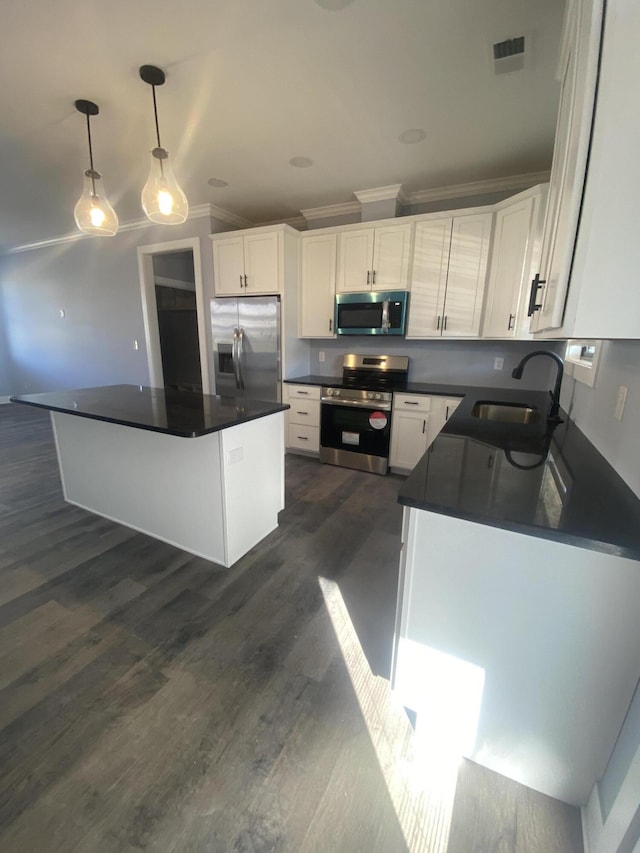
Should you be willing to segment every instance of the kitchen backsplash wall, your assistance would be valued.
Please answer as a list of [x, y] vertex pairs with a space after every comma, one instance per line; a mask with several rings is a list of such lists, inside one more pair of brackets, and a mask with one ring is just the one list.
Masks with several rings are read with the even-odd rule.
[[[562, 405], [582, 430], [636, 494], [640, 497], [640, 451], [638, 438], [640, 419], [640, 341], [603, 341], [593, 388], [567, 377], [564, 382], [561, 398]], [[622, 421], [617, 420], [614, 414], [620, 386], [626, 386], [628, 390]]]
[[[410, 379], [414, 381], [460, 384], [485, 385], [499, 387], [523, 387], [537, 390], [551, 388], [555, 374], [551, 359], [534, 359], [527, 365], [522, 381], [512, 379], [511, 371], [525, 354], [536, 349], [550, 349], [563, 354], [564, 345], [558, 342], [522, 341], [393, 341], [379, 337], [349, 336], [335, 340], [311, 341], [311, 373], [334, 376], [342, 375], [342, 357], [349, 353], [373, 353], [410, 356]], [[503, 367], [499, 370], [494, 369], [495, 358], [503, 358]], [[325, 360], [320, 362], [320, 352], [324, 352]]]

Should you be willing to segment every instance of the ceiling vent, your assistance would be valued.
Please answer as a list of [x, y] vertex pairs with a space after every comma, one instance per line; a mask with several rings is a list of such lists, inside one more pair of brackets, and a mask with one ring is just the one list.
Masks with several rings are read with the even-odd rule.
[[525, 51], [525, 36], [520, 36], [515, 38], [506, 40], [493, 44], [493, 50], [494, 70], [496, 74], [510, 73], [524, 69]]

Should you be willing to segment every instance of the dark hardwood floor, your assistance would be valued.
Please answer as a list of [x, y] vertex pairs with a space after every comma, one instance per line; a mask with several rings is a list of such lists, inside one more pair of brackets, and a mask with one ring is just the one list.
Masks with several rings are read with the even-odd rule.
[[430, 851], [454, 853], [582, 853], [579, 812], [465, 761], [457, 777], [423, 780], [417, 769], [410, 723], [388, 687], [401, 517], [396, 497], [400, 481], [328, 466], [301, 457], [287, 456], [287, 500], [279, 528], [229, 571], [64, 503], [48, 415], [16, 405], [0, 406], [0, 850], [4, 853], [43, 851], [260, 851]]

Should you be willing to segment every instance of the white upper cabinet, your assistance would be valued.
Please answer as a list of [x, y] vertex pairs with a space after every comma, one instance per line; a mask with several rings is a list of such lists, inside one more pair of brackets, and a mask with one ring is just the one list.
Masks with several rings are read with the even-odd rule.
[[216, 296], [274, 294], [281, 292], [281, 259], [280, 231], [255, 229], [251, 231], [237, 235], [212, 236], [214, 265], [214, 291]]
[[302, 234], [302, 281], [299, 335], [305, 338], [330, 338], [334, 336], [333, 327], [336, 270], [337, 236], [336, 232], [324, 232], [316, 234]]
[[[531, 320], [531, 330], [535, 332], [559, 328], [562, 324], [582, 199], [589, 148], [597, 72], [602, 13], [601, 0], [569, 0], [566, 9], [558, 73], [561, 90], [547, 208], [543, 236], [540, 267], [535, 281], [532, 285], [531, 304], [534, 310]], [[620, 85], [628, 86], [631, 82], [619, 80]]]
[[602, 46], [602, 57], [587, 174], [565, 314], [561, 331], [562, 337], [640, 339], [640, 288], [637, 283], [640, 266], [640, 241], [638, 237], [638, 188], [640, 184], [640, 158], [638, 154], [640, 123], [637, 94], [640, 83], [640, 54], [634, 35], [640, 32], [640, 4], [635, 0], [607, 0]]
[[412, 223], [404, 223], [354, 230], [344, 230], [339, 235], [337, 286], [338, 292], [351, 292], [375, 290], [405, 290], [408, 286], [409, 268], [411, 248]]
[[479, 336], [493, 213], [481, 213], [416, 222], [416, 226], [407, 338], [446, 337], [475, 337]]
[[547, 189], [546, 184], [526, 191], [497, 205], [489, 269], [483, 324], [483, 337], [508, 338], [531, 338], [529, 331], [528, 301], [531, 279], [539, 267], [542, 223]]

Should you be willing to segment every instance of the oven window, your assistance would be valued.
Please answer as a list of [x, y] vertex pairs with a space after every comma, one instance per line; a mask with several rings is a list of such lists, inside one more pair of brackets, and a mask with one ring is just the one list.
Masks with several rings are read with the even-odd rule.
[[372, 415], [378, 411], [373, 408], [362, 408], [333, 405], [322, 405], [321, 410], [321, 446], [339, 449], [346, 449], [356, 452], [384, 457], [388, 457], [389, 445], [391, 412], [382, 413], [387, 422], [383, 428], [379, 427], [380, 419], [374, 416], [376, 427], [372, 425]]
[[357, 303], [342, 303], [338, 304], [338, 328], [364, 329], [380, 328], [382, 324], [382, 313], [383, 307], [382, 303], [372, 303], [361, 302]]

